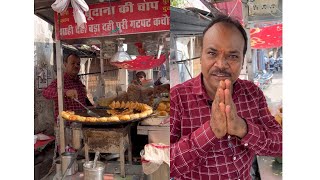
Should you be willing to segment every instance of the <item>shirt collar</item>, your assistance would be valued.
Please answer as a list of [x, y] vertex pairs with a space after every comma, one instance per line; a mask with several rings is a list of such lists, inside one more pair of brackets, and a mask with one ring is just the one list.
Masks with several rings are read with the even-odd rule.
[[243, 95], [245, 94], [244, 87], [241, 85], [243, 84], [241, 79], [238, 78], [234, 84], [233, 85], [233, 95], [240, 96], [238, 95]]
[[195, 80], [193, 86], [193, 93], [197, 95], [201, 95], [208, 99], [211, 99], [207, 93], [206, 89], [205, 89], [202, 76], [203, 76], [201, 72], [196, 78], [195, 76]]
[[76, 78], [74, 78], [66, 73], [64, 73], [64, 78], [66, 79], [75, 80], [75, 81], [80, 79], [78, 75]]

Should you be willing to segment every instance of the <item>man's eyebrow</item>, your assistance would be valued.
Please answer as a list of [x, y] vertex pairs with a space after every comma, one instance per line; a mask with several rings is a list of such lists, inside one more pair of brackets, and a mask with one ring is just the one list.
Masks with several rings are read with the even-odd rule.
[[219, 51], [211, 47], [209, 47], [208, 50], [215, 51]]
[[233, 51], [229, 51], [229, 53], [235, 54], [239, 54], [241, 52], [237, 50], [231, 50]]

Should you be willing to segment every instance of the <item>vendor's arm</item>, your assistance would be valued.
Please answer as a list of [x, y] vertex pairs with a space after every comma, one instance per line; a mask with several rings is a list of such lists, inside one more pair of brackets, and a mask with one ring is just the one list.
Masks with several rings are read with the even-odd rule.
[[262, 124], [253, 123], [252, 121], [246, 121], [247, 125], [247, 134], [242, 138], [241, 142], [249, 148], [253, 150], [256, 154], [260, 155], [271, 156], [282, 156], [282, 129], [270, 112], [265, 98], [261, 90], [258, 88], [258, 93], [260, 97], [259, 102], [258, 100], [259, 106], [259, 118], [255, 121], [260, 121]]
[[[42, 93], [45, 98], [50, 99], [57, 99], [58, 97], [57, 84], [57, 80], [54, 80], [48, 87], [44, 89]], [[63, 92], [65, 97], [74, 98], [78, 98], [78, 95], [77, 90], [73, 89], [65, 89]]]
[[45, 98], [50, 99], [56, 99], [58, 98], [57, 87], [57, 80], [54, 80], [48, 87], [44, 89], [42, 93]]
[[179, 177], [184, 174], [190, 172], [194, 168], [200, 164], [202, 160], [206, 155], [209, 150], [213, 148], [214, 144], [213, 142], [217, 139], [211, 129], [210, 125], [210, 121], [208, 121], [202, 125], [196, 130], [190, 134], [186, 136], [181, 137], [181, 114], [182, 108], [178, 102], [182, 102], [180, 98], [175, 91], [176, 90], [171, 90], [170, 93], [171, 97], [170, 104], [170, 177]]

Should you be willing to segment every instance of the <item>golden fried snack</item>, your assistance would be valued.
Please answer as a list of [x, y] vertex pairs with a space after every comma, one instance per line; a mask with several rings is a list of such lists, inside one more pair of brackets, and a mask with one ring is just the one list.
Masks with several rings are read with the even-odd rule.
[[121, 108], [125, 108], [126, 104], [124, 101], [122, 101], [120, 107]]
[[76, 120], [81, 116], [78, 115], [72, 114], [69, 116], [69, 120], [75, 121]]
[[168, 116], [168, 113], [165, 111], [159, 111], [158, 114], [160, 116]]
[[154, 110], [150, 109], [143, 112], [146, 113], [148, 115], [152, 114], [154, 112], [152, 111]]
[[279, 114], [278, 114], [274, 116], [276, 121], [281, 125], [282, 125], [282, 116]]
[[139, 112], [139, 118], [143, 118], [148, 116], [149, 115], [145, 112], [141, 112], [140, 114]]
[[86, 121], [86, 117], [80, 116], [78, 116], [77, 121], [81, 121], [82, 122]]
[[71, 114], [70, 115], [67, 111], [63, 111], [60, 113], [61, 117], [63, 117], [65, 119], [69, 119], [69, 118]]
[[128, 101], [127, 103], [126, 101], [125, 108], [128, 108], [126, 109], [130, 108], [130, 102]]
[[114, 101], [108, 106], [112, 109], [114, 109], [116, 105], [115, 101]]
[[145, 104], [143, 104], [143, 108], [141, 109], [146, 110], [152, 110], [152, 107], [149, 106]]
[[130, 109], [135, 109], [136, 107], [136, 102], [130, 102]]
[[76, 113], [73, 111], [67, 111], [69, 114], [74, 115]]
[[169, 113], [170, 113], [170, 107], [168, 107], [164, 110]]
[[131, 114], [129, 115], [131, 120], [138, 119], [139, 118], [139, 114], [137, 113], [135, 114]]
[[107, 117], [101, 117], [96, 120], [99, 122], [108, 122], [109, 120], [109, 118]]
[[120, 102], [118, 100], [115, 104], [115, 108], [120, 108], [121, 106]]
[[121, 120], [116, 116], [110, 116], [112, 117], [108, 117], [108, 122], [118, 122]]
[[125, 120], [126, 121], [130, 120], [130, 116], [128, 115], [117, 115], [120, 120]]
[[95, 117], [86, 117], [86, 121], [89, 122], [97, 122], [98, 119]]
[[158, 106], [157, 109], [159, 111], [165, 111], [167, 107], [162, 101]]
[[166, 105], [167, 108], [170, 108], [170, 102], [167, 102]]

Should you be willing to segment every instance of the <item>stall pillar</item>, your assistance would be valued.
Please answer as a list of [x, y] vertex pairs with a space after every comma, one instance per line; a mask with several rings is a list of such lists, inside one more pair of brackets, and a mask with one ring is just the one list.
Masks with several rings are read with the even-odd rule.
[[147, 70], [143, 71], [146, 73], [146, 79], [153, 79], [153, 69], [149, 69], [151, 70]]
[[253, 81], [254, 76], [253, 73], [252, 57], [251, 50], [251, 45], [250, 40], [251, 42], [250, 35], [250, 25], [248, 22], [248, 18], [249, 6], [244, 3], [242, 3], [243, 20], [244, 24], [244, 28], [246, 32], [248, 40], [247, 47], [247, 51], [245, 55], [244, 61], [244, 65], [241, 74], [247, 74], [248, 78], [249, 81]]
[[119, 80], [122, 90], [123, 91], [127, 91], [128, 85], [129, 84], [128, 81], [128, 71], [125, 69], [119, 69], [119, 74], [118, 78], [119, 76]]
[[[56, 50], [57, 74], [57, 81], [58, 99], [58, 105], [59, 113], [62, 111], [63, 111], [63, 87], [64, 87], [63, 83], [62, 60], [62, 53], [61, 42], [62, 41], [58, 40], [56, 42]], [[65, 142], [64, 123], [64, 119], [59, 115], [59, 134], [60, 140], [59, 138], [60, 144], [60, 156], [64, 151], [65, 153]]]

